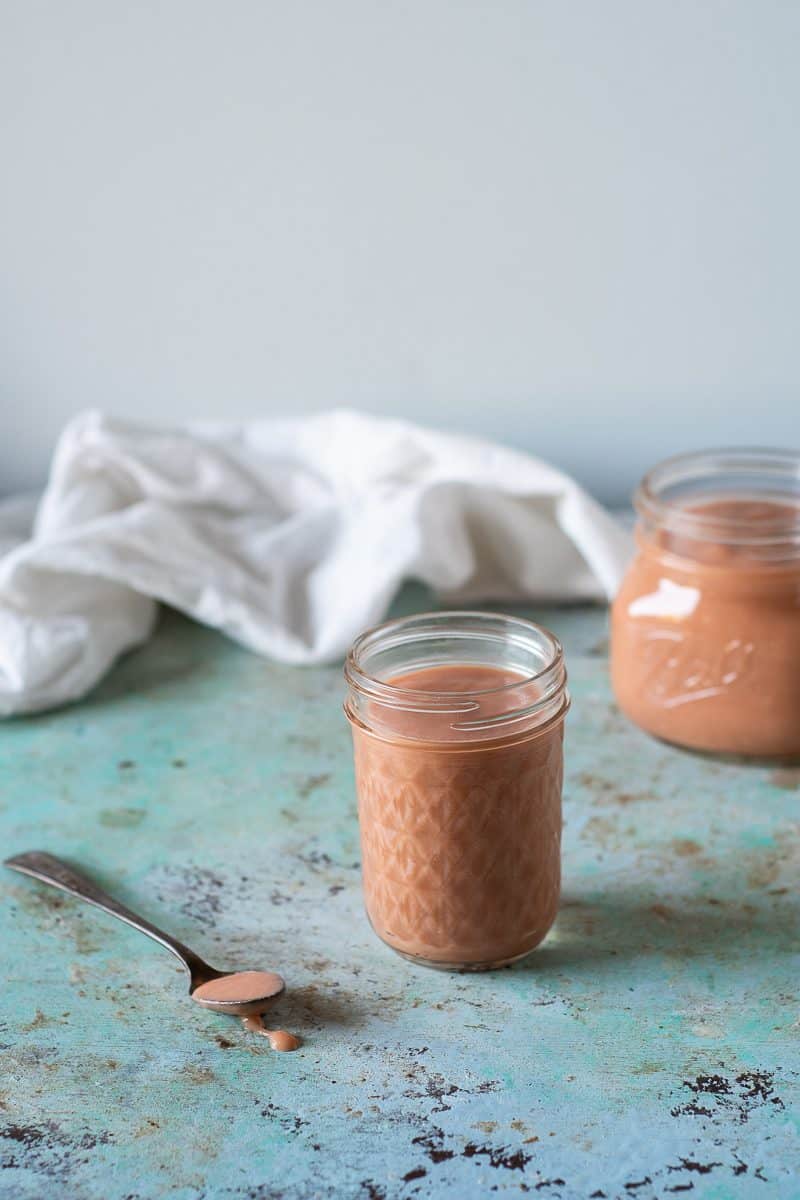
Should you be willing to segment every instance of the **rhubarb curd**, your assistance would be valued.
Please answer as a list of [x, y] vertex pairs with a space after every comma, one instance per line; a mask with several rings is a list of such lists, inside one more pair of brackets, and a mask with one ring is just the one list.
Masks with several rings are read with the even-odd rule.
[[479, 613], [440, 613], [391, 622], [362, 636], [351, 649], [346, 668], [349, 690], [346, 711], [352, 727], [361, 837], [363, 883], [367, 914], [376, 934], [399, 953], [432, 966], [486, 970], [526, 955], [545, 937], [555, 917], [559, 903], [563, 724], [568, 705], [562, 651], [554, 636], [527, 621]]
[[619, 706], [635, 723], [660, 738], [697, 750], [769, 759], [800, 758], [800, 457], [779, 451], [708, 452], [667, 461], [647, 476], [636, 494], [638, 551], [612, 607], [611, 640], [612, 682]]

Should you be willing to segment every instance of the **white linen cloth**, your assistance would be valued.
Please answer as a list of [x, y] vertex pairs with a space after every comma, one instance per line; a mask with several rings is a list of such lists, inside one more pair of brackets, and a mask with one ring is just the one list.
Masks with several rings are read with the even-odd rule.
[[94, 413], [78, 415], [63, 432], [55, 453], [48, 485], [30, 531], [31, 504], [23, 500], [0, 507], [0, 715], [42, 710], [82, 696], [102, 677], [120, 653], [148, 639], [159, 600], [221, 630], [258, 653], [296, 664], [337, 659], [361, 630], [381, 619], [403, 579], [414, 576], [456, 603], [611, 597], [630, 551], [630, 536], [570, 478], [542, 461], [489, 443], [344, 410], [301, 419], [265, 420], [241, 426], [200, 424], [178, 429], [148, 427]]

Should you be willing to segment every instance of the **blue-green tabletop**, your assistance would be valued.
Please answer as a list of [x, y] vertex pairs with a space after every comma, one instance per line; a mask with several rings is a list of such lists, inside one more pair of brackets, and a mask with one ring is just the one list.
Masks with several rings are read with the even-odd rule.
[[340, 668], [299, 669], [272, 664], [173, 614], [164, 614], [152, 643], [123, 660], [90, 699], [69, 709], [0, 726], [0, 852], [46, 849], [82, 866], [113, 892], [223, 968], [274, 967], [288, 979], [273, 1019], [304, 1039], [295, 1054], [278, 1054], [234, 1021], [191, 1004], [185, 976], [172, 956], [117, 921], [15, 873], [0, 870], [0, 929], [5, 981], [0, 992], [0, 1195], [11, 1200], [123, 1200], [227, 1198], [234, 1200], [385, 1200], [529, 1193], [547, 1199], [800, 1197], [800, 1140], [798, 1136], [800, 771], [713, 761], [661, 745], [627, 724], [611, 702], [607, 674], [604, 610], [579, 608], [532, 612], [561, 635], [566, 647], [574, 705], [567, 725], [563, 905], [555, 929], [538, 952], [515, 967], [480, 976], [426, 971], [394, 956], [372, 935], [361, 907], [358, 836], [349, 733], [343, 717]]

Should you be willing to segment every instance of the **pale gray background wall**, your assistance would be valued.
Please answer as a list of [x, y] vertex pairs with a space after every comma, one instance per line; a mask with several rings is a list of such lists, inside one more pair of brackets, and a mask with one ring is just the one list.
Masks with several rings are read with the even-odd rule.
[[41, 481], [57, 429], [74, 410], [90, 405], [157, 420], [296, 412], [346, 404], [489, 434], [564, 464], [606, 500], [621, 500], [642, 468], [665, 453], [706, 443], [800, 443], [800, 363], [798, 359], [800, 6], [792, 0], [387, 0], [136, 0], [0, 0], [0, 493]]

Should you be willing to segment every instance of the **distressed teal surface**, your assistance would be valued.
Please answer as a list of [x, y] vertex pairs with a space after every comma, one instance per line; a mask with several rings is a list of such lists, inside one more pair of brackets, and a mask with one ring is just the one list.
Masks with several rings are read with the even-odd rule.
[[538, 612], [565, 640], [574, 702], [567, 733], [563, 907], [553, 934], [528, 962], [484, 977], [430, 972], [397, 958], [374, 938], [362, 913], [351, 755], [339, 668], [299, 669], [267, 664], [207, 630], [166, 614], [151, 645], [125, 659], [89, 701], [62, 712], [0, 726], [0, 848], [4, 854], [42, 847], [84, 865], [111, 889], [224, 968], [275, 967], [289, 982], [273, 1018], [305, 1039], [298, 1053], [279, 1055], [234, 1022], [191, 1005], [181, 969], [166, 952], [110, 918], [6, 870], [0, 873], [0, 941], [5, 971], [0, 1012], [0, 1195], [17, 1200], [65, 1200], [385, 1198], [536, 1194], [545, 1199], [800, 1197], [800, 1140], [798, 1136], [800, 772], [717, 762], [669, 749], [628, 726], [610, 701], [601, 609]]

